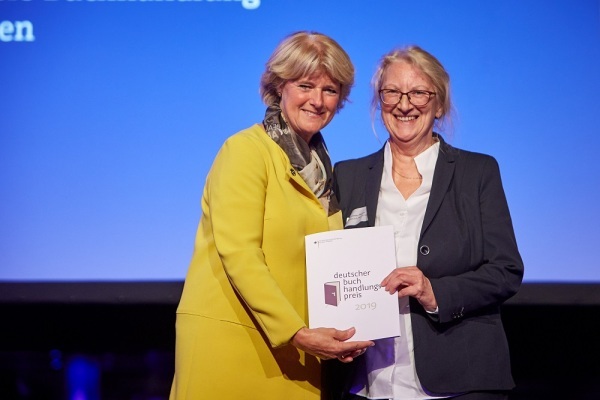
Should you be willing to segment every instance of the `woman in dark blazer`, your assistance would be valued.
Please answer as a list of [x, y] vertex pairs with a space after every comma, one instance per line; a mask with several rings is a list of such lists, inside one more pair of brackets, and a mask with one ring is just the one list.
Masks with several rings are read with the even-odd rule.
[[458, 399], [506, 399], [514, 384], [511, 376], [509, 351], [500, 315], [500, 306], [520, 289], [524, 268], [517, 245], [497, 163], [494, 157], [453, 148], [435, 130], [447, 117], [451, 108], [449, 76], [436, 58], [416, 45], [392, 51], [383, 57], [373, 79], [374, 92], [373, 111], [380, 107], [382, 120], [390, 136], [381, 150], [363, 158], [340, 162], [334, 166], [335, 191], [343, 213], [345, 229], [381, 225], [394, 225], [397, 265], [381, 283], [387, 291], [399, 295], [401, 336], [380, 340], [354, 363], [345, 383], [346, 398], [399, 399], [427, 399], [451, 397]]

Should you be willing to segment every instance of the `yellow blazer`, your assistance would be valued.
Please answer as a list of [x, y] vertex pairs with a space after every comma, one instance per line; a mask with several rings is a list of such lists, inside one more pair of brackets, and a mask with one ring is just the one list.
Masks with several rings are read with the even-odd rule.
[[314, 194], [295, 170], [283, 150], [267, 135], [262, 126], [257, 124], [230, 137], [221, 148], [207, 177], [202, 199], [202, 214], [197, 233], [194, 252], [177, 312], [176, 368], [170, 400], [193, 399], [319, 399], [320, 363], [318, 359], [303, 352], [288, 344], [293, 335], [307, 324], [307, 308], [304, 235], [334, 229], [342, 229], [341, 212], [329, 217]]

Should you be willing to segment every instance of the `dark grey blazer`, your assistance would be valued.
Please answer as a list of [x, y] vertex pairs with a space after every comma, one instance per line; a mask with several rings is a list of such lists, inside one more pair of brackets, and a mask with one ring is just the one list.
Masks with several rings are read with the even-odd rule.
[[[508, 390], [513, 388], [508, 347], [500, 315], [500, 305], [516, 293], [521, 284], [524, 268], [518, 249], [497, 163], [494, 157], [453, 148], [440, 138], [440, 150], [434, 173], [433, 182], [419, 241], [417, 265], [430, 280], [439, 306], [439, 315], [428, 314], [414, 298], [410, 298], [416, 368], [419, 379], [425, 388], [436, 393], [456, 393], [487, 390]], [[345, 221], [353, 210], [366, 206], [368, 220], [351, 227], [356, 228], [374, 225], [384, 161], [384, 148], [364, 158], [339, 162], [334, 167], [335, 192]]]

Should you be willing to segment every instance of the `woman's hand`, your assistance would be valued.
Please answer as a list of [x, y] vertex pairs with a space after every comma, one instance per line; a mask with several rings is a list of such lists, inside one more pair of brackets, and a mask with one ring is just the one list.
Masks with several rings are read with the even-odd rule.
[[385, 288], [385, 290], [391, 294], [398, 292], [398, 297], [412, 296], [424, 307], [426, 311], [432, 312], [436, 310], [438, 306], [430, 281], [422, 272], [418, 267], [414, 266], [397, 268], [393, 271], [381, 282], [381, 286]]
[[318, 328], [310, 329], [304, 326], [292, 337], [291, 344], [307, 353], [325, 360], [336, 358], [343, 362], [348, 363], [364, 353], [368, 347], [374, 346], [374, 341], [355, 341], [347, 342], [355, 333], [355, 328], [351, 328], [343, 331], [332, 328]]

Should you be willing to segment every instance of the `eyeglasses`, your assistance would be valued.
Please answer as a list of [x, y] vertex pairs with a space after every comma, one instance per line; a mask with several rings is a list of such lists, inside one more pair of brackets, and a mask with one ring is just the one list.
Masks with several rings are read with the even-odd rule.
[[401, 100], [404, 95], [406, 95], [410, 103], [415, 106], [420, 107], [425, 106], [431, 99], [431, 98], [437, 94], [434, 92], [422, 90], [415, 90], [407, 92], [402, 92], [398, 90], [392, 89], [380, 89], [379, 94], [380, 100], [387, 105], [397, 105]]

